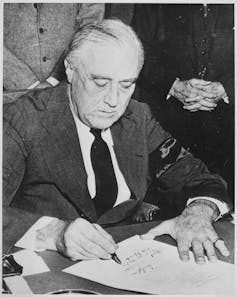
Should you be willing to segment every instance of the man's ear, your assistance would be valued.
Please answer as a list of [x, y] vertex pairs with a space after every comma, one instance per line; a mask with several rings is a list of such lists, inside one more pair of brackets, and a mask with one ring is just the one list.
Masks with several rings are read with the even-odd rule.
[[69, 60], [65, 59], [64, 62], [65, 69], [68, 82], [71, 83], [73, 74], [73, 67]]

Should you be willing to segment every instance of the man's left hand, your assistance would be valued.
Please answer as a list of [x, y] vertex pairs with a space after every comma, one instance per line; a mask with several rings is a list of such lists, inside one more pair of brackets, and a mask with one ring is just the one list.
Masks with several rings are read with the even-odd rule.
[[[226, 94], [225, 90], [223, 86], [220, 82], [212, 82], [209, 84], [205, 85], [198, 83], [198, 81], [190, 82], [191, 86], [205, 93], [206, 93], [206, 97], [204, 94], [204, 98], [206, 98], [210, 99], [214, 102], [216, 103], [220, 100], [226, 96]], [[210, 95], [211, 93], [211, 97]]]
[[229, 252], [225, 245], [224, 241], [219, 238], [217, 234], [212, 225], [212, 221], [207, 208], [207, 212], [203, 211], [203, 206], [195, 205], [190, 205], [185, 208], [181, 215], [172, 219], [164, 221], [159, 225], [157, 227], [153, 228], [147, 233], [141, 236], [142, 239], [152, 239], [160, 235], [164, 234], [168, 234], [174, 238], [177, 242], [177, 246], [179, 254], [180, 259], [183, 261], [187, 261], [190, 259], [189, 250], [191, 248], [194, 255], [195, 261], [196, 263], [201, 264], [205, 262], [205, 255], [207, 256], [208, 260], [212, 262], [218, 260], [215, 251], [215, 247], [224, 256], [229, 256]]

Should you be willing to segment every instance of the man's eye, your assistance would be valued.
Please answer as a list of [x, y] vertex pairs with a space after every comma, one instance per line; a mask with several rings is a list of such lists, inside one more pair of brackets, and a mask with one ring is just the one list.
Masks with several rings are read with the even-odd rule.
[[120, 82], [120, 85], [123, 87], [121, 88], [128, 89], [136, 82]]
[[109, 80], [103, 79], [94, 79], [95, 84], [100, 87], [103, 87], [107, 85], [108, 81]]

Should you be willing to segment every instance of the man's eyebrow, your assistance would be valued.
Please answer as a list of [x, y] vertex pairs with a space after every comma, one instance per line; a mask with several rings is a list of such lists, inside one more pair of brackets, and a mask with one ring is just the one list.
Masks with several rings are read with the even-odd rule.
[[128, 82], [135, 83], [137, 81], [137, 77], [132, 78], [126, 79], [119, 81], [122, 82], [126, 82], [124, 83]]
[[112, 80], [112, 78], [100, 75], [92, 74], [91, 73], [91, 78], [94, 79], [99, 79]]
[[[111, 82], [112, 78], [110, 77], [100, 75], [92, 74], [91, 73], [91, 78], [94, 79], [101, 79], [110, 80]], [[133, 78], [124, 79], [119, 82], [129, 82], [133, 83], [137, 81], [137, 77], [133, 77]]]

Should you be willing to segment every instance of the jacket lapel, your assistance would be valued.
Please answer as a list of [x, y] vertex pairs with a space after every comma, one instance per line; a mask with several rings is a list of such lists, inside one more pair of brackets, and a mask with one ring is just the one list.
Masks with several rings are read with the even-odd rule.
[[141, 142], [142, 138], [137, 128], [136, 122], [131, 119], [129, 113], [129, 107], [127, 112], [126, 111], [122, 119], [111, 128], [114, 145], [115, 152], [120, 169], [123, 174], [127, 184], [135, 199], [140, 200], [144, 198], [146, 190], [146, 178], [145, 165], [146, 157], [143, 150], [144, 146]]
[[87, 187], [87, 176], [84, 165], [80, 145], [75, 124], [69, 105], [67, 93], [65, 87], [64, 94], [61, 92], [57, 98], [50, 98], [48, 107], [41, 121], [42, 125], [47, 131], [45, 141], [42, 142], [43, 150], [45, 153], [48, 164], [48, 168], [56, 181], [58, 187], [64, 196], [76, 209], [80, 216], [82, 214], [94, 222], [96, 219], [96, 214], [93, 202], [91, 200]]

